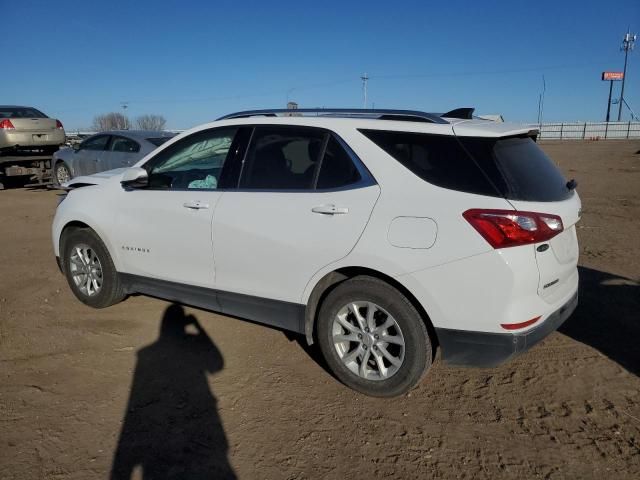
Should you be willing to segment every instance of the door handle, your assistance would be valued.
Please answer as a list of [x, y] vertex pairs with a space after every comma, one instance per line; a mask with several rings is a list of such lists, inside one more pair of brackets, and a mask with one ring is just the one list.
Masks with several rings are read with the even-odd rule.
[[339, 208], [332, 204], [323, 205], [312, 208], [312, 212], [327, 215], [339, 215], [348, 213], [348, 208]]
[[207, 209], [209, 208], [209, 204], [203, 203], [199, 201], [193, 201], [191, 202], [185, 202], [183, 205], [184, 208], [195, 210], [203, 209]]

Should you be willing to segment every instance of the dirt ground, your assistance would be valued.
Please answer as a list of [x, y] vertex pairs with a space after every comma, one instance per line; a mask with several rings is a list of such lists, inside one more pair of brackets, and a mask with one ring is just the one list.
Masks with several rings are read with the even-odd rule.
[[0, 475], [1, 479], [202, 478], [285, 479], [322, 478], [571, 478], [640, 478], [640, 153], [640, 141], [542, 143], [569, 178], [577, 178], [584, 212], [578, 229], [581, 246], [581, 296], [579, 309], [561, 329], [519, 359], [495, 369], [453, 369], [436, 363], [422, 384], [408, 395], [390, 400], [368, 398], [345, 388], [326, 372], [315, 349], [307, 349], [280, 331], [196, 309], [184, 309], [153, 298], [133, 297], [109, 309], [95, 311], [76, 301], [54, 263], [49, 230], [56, 203], [56, 192], [20, 189], [0, 190]]

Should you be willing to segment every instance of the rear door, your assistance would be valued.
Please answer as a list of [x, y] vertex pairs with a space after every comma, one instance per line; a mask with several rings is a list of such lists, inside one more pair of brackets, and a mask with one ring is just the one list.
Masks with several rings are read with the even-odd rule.
[[216, 289], [290, 302], [299, 302], [307, 282], [321, 268], [346, 256], [355, 245], [366, 225], [380, 191], [378, 186], [353, 153], [332, 133], [317, 128], [283, 126], [257, 126], [253, 132], [250, 144], [241, 166], [239, 188], [225, 192], [217, 206], [213, 222], [214, 255], [216, 266]]

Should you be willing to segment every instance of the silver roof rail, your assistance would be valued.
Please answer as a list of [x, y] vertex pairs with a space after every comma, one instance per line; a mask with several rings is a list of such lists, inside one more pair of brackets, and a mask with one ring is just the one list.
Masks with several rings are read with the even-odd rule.
[[443, 124], [448, 124], [448, 122], [436, 114], [419, 111], [409, 110], [375, 109], [326, 108], [304, 108], [300, 109], [274, 109], [252, 110], [243, 111], [232, 113], [221, 117], [216, 120], [223, 120], [245, 118], [260, 116], [274, 117], [279, 116], [303, 116], [300, 114], [316, 114], [316, 116], [346, 117], [349, 118], [371, 118], [383, 120], [391, 120], [425, 122]]

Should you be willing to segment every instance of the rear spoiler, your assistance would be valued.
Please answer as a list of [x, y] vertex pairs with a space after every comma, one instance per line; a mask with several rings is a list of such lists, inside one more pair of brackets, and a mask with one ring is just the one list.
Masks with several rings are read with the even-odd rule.
[[440, 115], [442, 117], [462, 119], [466, 119], [469, 120], [473, 119], [473, 113], [476, 109], [472, 107], [460, 107], [462, 108], [457, 108], [445, 113]]

